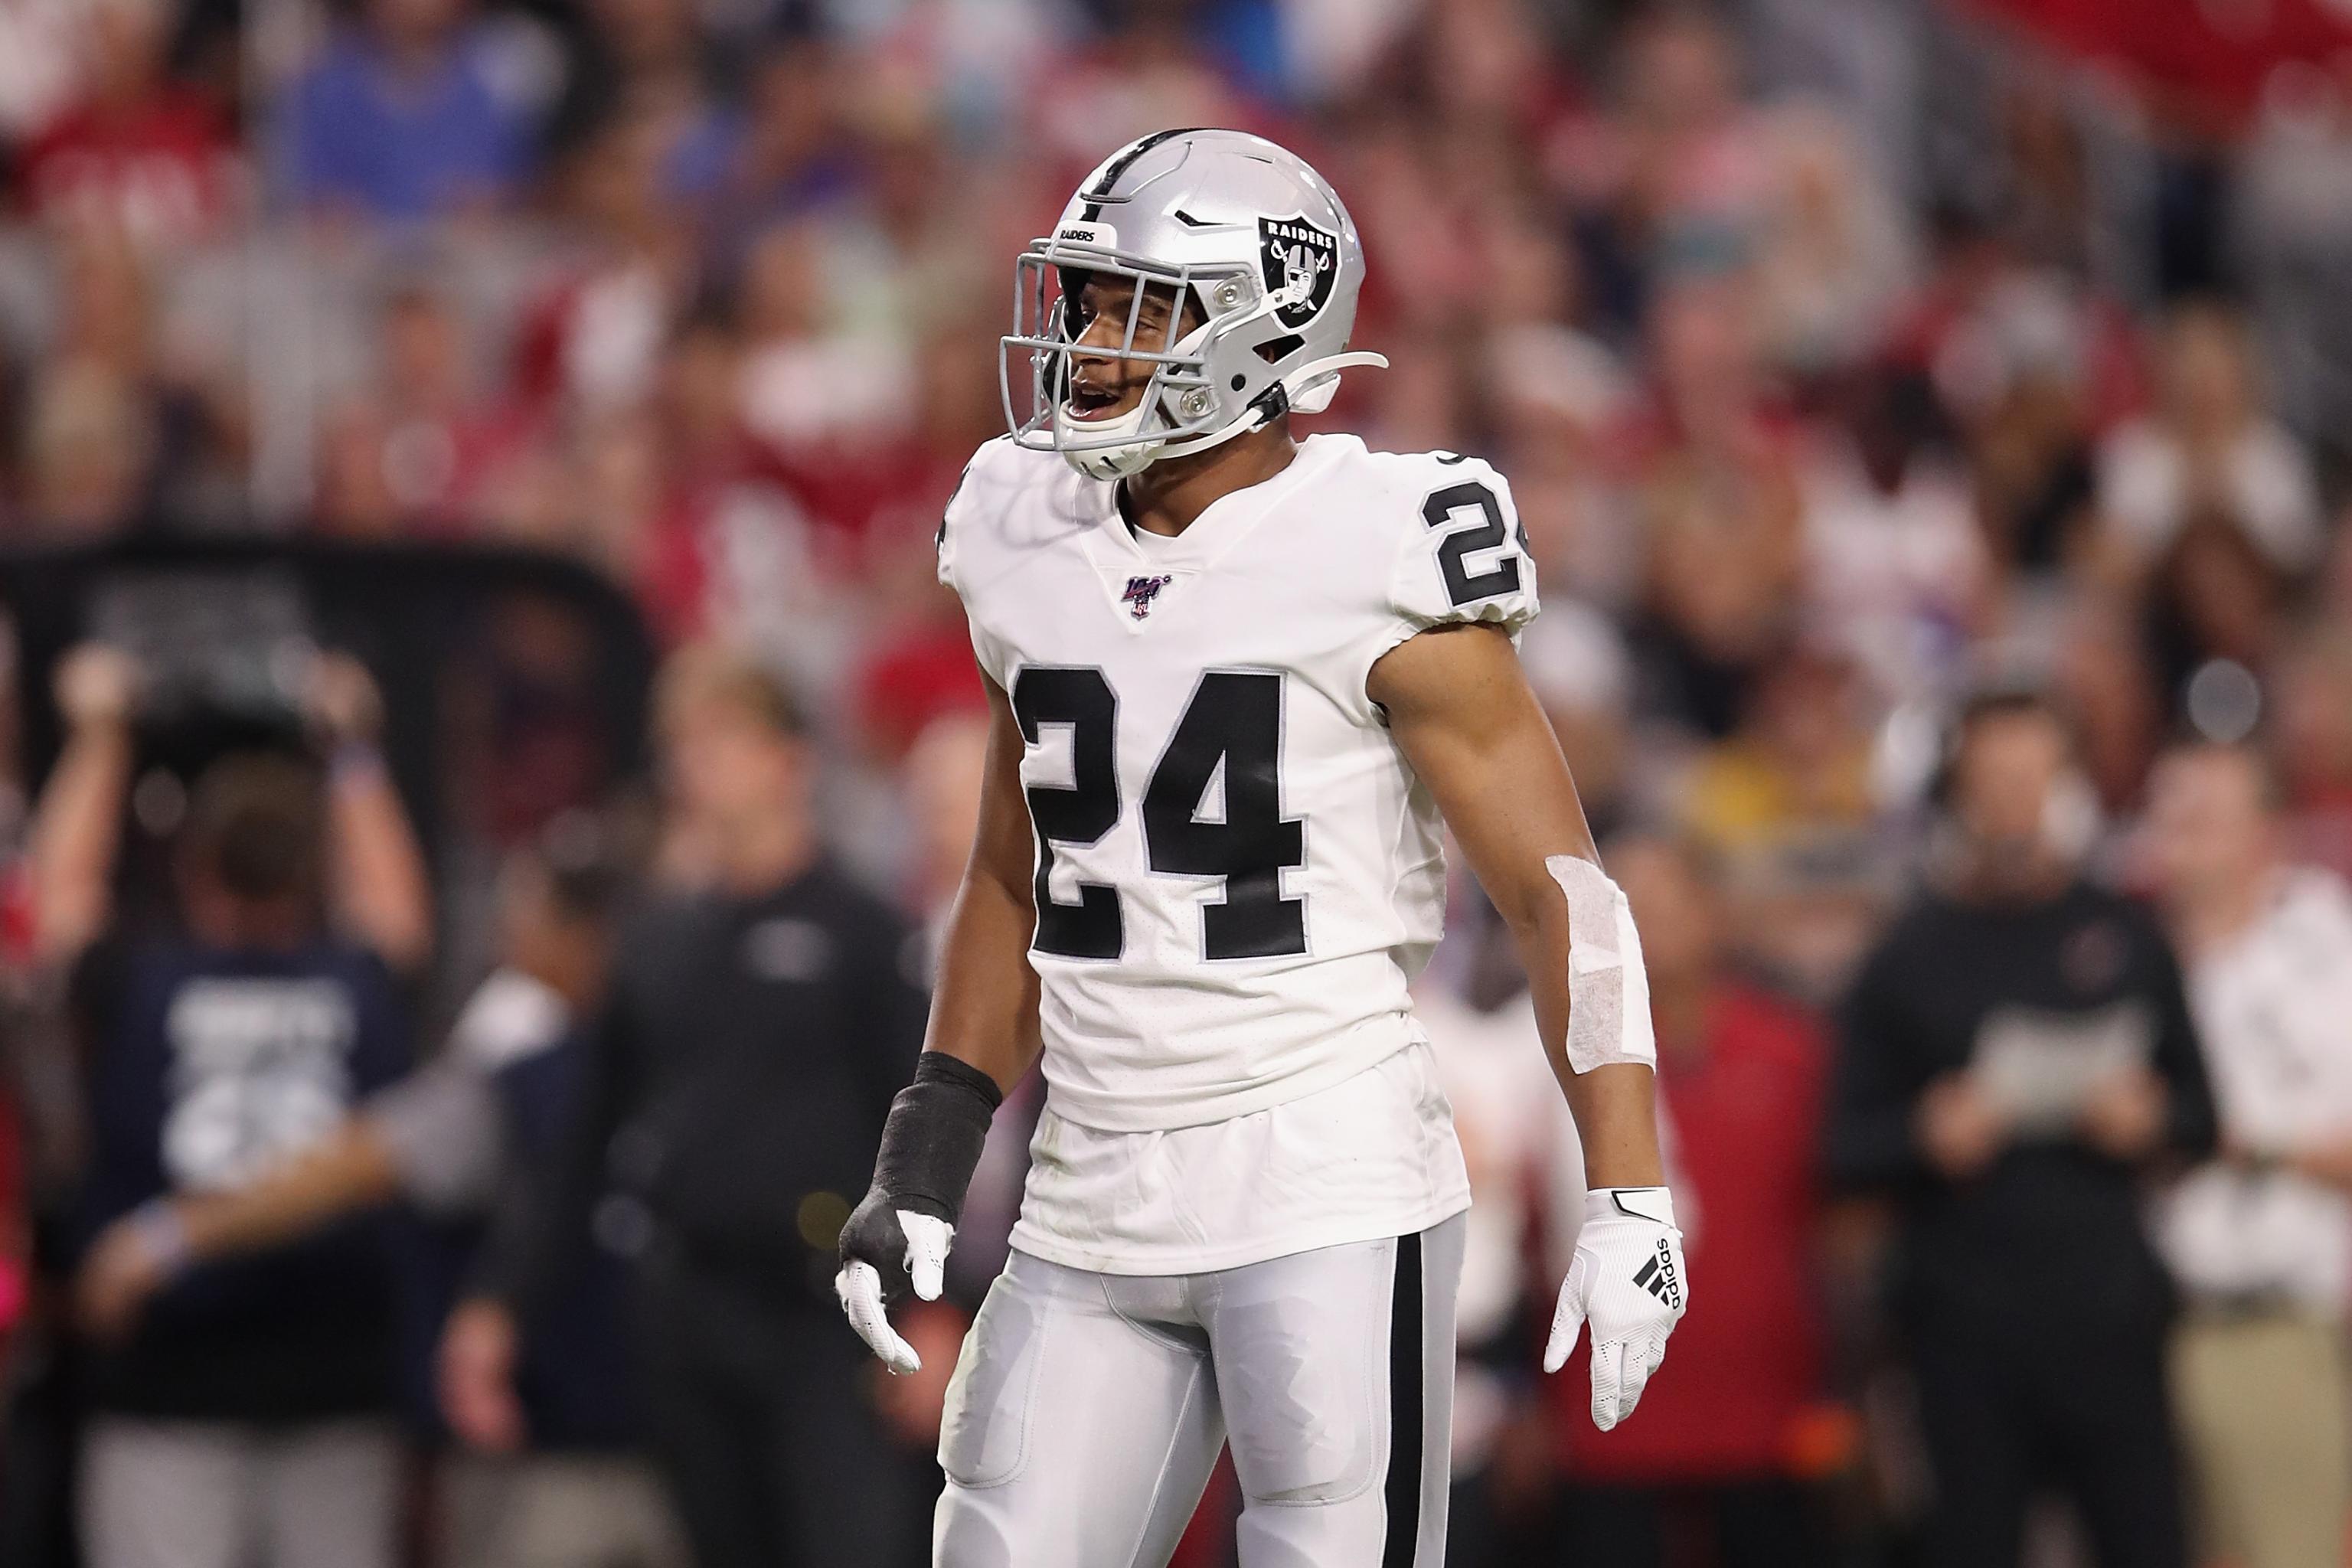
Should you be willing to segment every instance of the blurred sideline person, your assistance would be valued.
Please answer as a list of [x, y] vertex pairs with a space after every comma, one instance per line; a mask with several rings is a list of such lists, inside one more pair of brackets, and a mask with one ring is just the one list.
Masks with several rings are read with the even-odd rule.
[[2347, 1436], [2345, 1311], [2352, 1277], [2352, 891], [2332, 872], [2286, 864], [2282, 794], [2261, 756], [2242, 747], [2197, 744], [2162, 758], [2151, 780], [2147, 850], [2169, 925], [2181, 952], [2221, 1120], [2221, 1156], [2190, 1173], [2170, 1195], [2159, 1237], [2187, 1300], [2173, 1349], [2176, 1394], [2214, 1550], [2242, 1568], [2295, 1568], [2340, 1562], [2352, 1505], [2352, 1438]]
[[[592, 1014], [609, 957], [608, 927], [619, 885], [585, 820], [560, 818], [537, 848], [510, 856], [499, 885], [499, 966], [477, 989], [438, 1058], [366, 1100], [336, 1132], [231, 1190], [177, 1196], [160, 1211], [109, 1226], [86, 1258], [76, 1289], [82, 1319], [108, 1333], [124, 1332], [154, 1292], [197, 1266], [278, 1246], [355, 1214], [405, 1200], [432, 1219], [470, 1221], [474, 1236], [500, 1194], [516, 1192], [528, 1167], [546, 1156], [577, 1085], [579, 1021]], [[517, 1403], [483, 1406], [455, 1402], [446, 1414], [456, 1434], [494, 1460], [450, 1467], [445, 1510], [450, 1519], [448, 1568], [678, 1568], [685, 1555], [658, 1483], [634, 1457], [642, 1428], [621, 1321], [618, 1265], [599, 1251], [522, 1352]]]
[[841, 1233], [837, 1293], [856, 1331], [902, 1376], [922, 1364], [885, 1311], [907, 1294], [936, 1300], [965, 1195], [1001, 1100], [1040, 1060], [1048, 1086], [1012, 1256], [965, 1341], [944, 1415], [935, 1563], [1057, 1568], [1167, 1561], [1228, 1438], [1244, 1503], [1236, 1538], [1244, 1568], [1444, 1559], [1455, 1304], [1470, 1184], [1409, 987], [1443, 926], [1444, 824], [1507, 921], [1531, 978], [1544, 1052], [1579, 1124], [1591, 1190], [1546, 1360], [1555, 1370], [1591, 1321], [1591, 1419], [1606, 1429], [1633, 1412], [1685, 1307], [1686, 1274], [1660, 1157], [1639, 945], [1622, 893], [1600, 868], [1569, 770], [1512, 640], [1538, 611], [1534, 568], [1501, 476], [1455, 453], [1374, 454], [1355, 436], [1294, 437], [1288, 414], [1328, 406], [1343, 370], [1386, 361], [1347, 350], [1365, 263], [1354, 224], [1331, 186], [1292, 153], [1242, 132], [1191, 129], [1146, 135], [1108, 157], [1016, 264], [1017, 317], [1004, 347], [1031, 367], [1027, 414], [974, 454], [938, 531], [940, 577], [961, 598], [992, 711], [980, 826], [945, 940], [926, 1051], [891, 1109], [867, 1194]]
[[453, 1411], [510, 1405], [516, 1352], [570, 1288], [588, 1231], [629, 1258], [649, 1436], [699, 1568], [895, 1568], [920, 1553], [919, 1494], [871, 1398], [868, 1364], [833, 1317], [828, 1288], [834, 1241], [867, 1169], [892, 1092], [911, 1070], [925, 1013], [921, 942], [896, 913], [849, 880], [827, 857], [812, 805], [816, 763], [800, 709], [782, 680], [747, 657], [698, 646], [673, 657], [656, 689], [656, 726], [676, 873], [702, 879], [641, 910], [622, 932], [603, 1007], [589, 1032], [582, 1094], [528, 1201], [502, 1215], [469, 1301], [455, 1313], [444, 1357], [445, 1395]]
[[[380, 717], [373, 685], [352, 662], [320, 666], [309, 711], [328, 770], [284, 752], [236, 752], [212, 763], [196, 781], [173, 847], [181, 929], [156, 936], [110, 932], [112, 871], [136, 751], [133, 724], [142, 674], [118, 653], [85, 647], [61, 667], [58, 696], [71, 735], [40, 805], [35, 856], [46, 956], [74, 967], [70, 1003], [85, 1066], [91, 1145], [80, 1213], [85, 1235], [125, 1217], [172, 1253], [174, 1196], [228, 1189], [331, 1136], [353, 1104], [404, 1070], [412, 1047], [396, 973], [421, 961], [430, 931], [423, 871], [396, 795], [372, 743]], [[188, 1268], [94, 1350], [79, 1500], [83, 1548], [92, 1568], [386, 1568], [392, 1560], [399, 1445], [394, 1419], [392, 1282], [379, 1230], [355, 1220], [246, 1257]]]
[[1898, 1218], [1895, 1310], [1910, 1349], [1935, 1497], [1923, 1544], [1932, 1568], [2011, 1568], [2030, 1504], [2045, 1486], [2062, 1489], [2077, 1507], [2101, 1568], [2185, 1568], [2188, 1560], [2164, 1363], [2171, 1286], [2141, 1225], [2139, 1176], [2163, 1161], [2200, 1159], [2214, 1146], [2213, 1110], [2177, 963], [2151, 911], [2084, 879], [2070, 794], [2079, 791], [2067, 725], [2040, 695], [2006, 689], [1971, 698], [1957, 720], [1946, 782], [1951, 840], [1933, 876], [1867, 960], [1844, 1005], [1827, 1142], [1831, 1178], [1843, 1189], [1890, 1197]]
[[1558, 1561], [1582, 1568], [1644, 1568], [1696, 1542], [1725, 1568], [1772, 1568], [1824, 1562], [1831, 1552], [1803, 1480], [1837, 1457], [1819, 1451], [1824, 1426], [1824, 1334], [1814, 1282], [1820, 1214], [1818, 1147], [1828, 1049], [1815, 1016], [1739, 975], [1727, 947], [1731, 920], [1717, 860], [1695, 839], [1636, 837], [1612, 841], [1607, 853], [1644, 936], [1663, 1105], [1675, 1130], [1676, 1186], [1691, 1215], [1689, 1255], [1710, 1286], [1675, 1331], [1680, 1374], [1646, 1396], [1644, 1420], [1606, 1436], [1589, 1431], [1565, 1408], [1559, 1428], [1566, 1489]]

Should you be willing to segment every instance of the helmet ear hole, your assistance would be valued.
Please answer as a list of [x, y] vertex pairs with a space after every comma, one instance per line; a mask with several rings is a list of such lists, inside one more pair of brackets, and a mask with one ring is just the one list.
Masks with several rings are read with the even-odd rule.
[[1268, 363], [1277, 363], [1304, 346], [1305, 339], [1296, 333], [1277, 338], [1258, 345], [1254, 352]]

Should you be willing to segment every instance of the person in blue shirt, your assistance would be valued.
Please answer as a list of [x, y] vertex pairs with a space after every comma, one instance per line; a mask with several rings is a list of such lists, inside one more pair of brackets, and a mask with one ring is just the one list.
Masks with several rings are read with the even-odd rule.
[[[551, 1156], [580, 1079], [582, 1024], [600, 996], [623, 876], [592, 823], [568, 816], [509, 859], [500, 878], [496, 969], [480, 984], [434, 1059], [360, 1105], [333, 1134], [233, 1190], [180, 1194], [151, 1219], [117, 1221], [89, 1251], [75, 1285], [82, 1321], [116, 1334], [136, 1322], [158, 1292], [198, 1265], [252, 1255], [398, 1203], [456, 1246], [456, 1269], [407, 1281], [411, 1297], [425, 1295], [418, 1324], [437, 1336], [457, 1279], [491, 1212], [519, 1196], [531, 1164]], [[452, 1452], [443, 1474], [452, 1496], [449, 1562], [457, 1565], [598, 1563], [604, 1568], [683, 1568], [686, 1550], [657, 1479], [638, 1456], [644, 1432], [623, 1308], [624, 1267], [582, 1236], [583, 1268], [520, 1346], [507, 1400], [485, 1405], [461, 1375], [447, 1377], [446, 1417], [457, 1436], [492, 1460]]]
[[485, 34], [467, 25], [467, 0], [369, 0], [360, 25], [339, 31], [306, 73], [292, 84], [279, 110], [276, 147], [280, 190], [295, 205], [330, 215], [344, 213], [394, 222], [428, 219], [498, 204], [530, 172], [535, 132], [531, 104], [494, 65], [493, 46]]
[[[45, 790], [35, 834], [37, 921], [49, 961], [70, 973], [70, 1011], [83, 1070], [89, 1146], [77, 1216], [84, 1237], [123, 1223], [162, 1237], [175, 1196], [231, 1189], [331, 1134], [353, 1104], [405, 1072], [412, 1045], [401, 971], [421, 959], [430, 933], [423, 869], [394, 787], [371, 743], [381, 712], [366, 674], [348, 659], [320, 661], [309, 718], [321, 757], [286, 748], [229, 752], [199, 774], [171, 846], [177, 918], [152, 929], [125, 929], [110, 898], [124, 799], [136, 766], [140, 670], [121, 653], [89, 648], [68, 658], [58, 684], [71, 737]], [[84, 1558], [91, 1568], [391, 1568], [399, 1489], [394, 1280], [377, 1226], [359, 1219], [244, 1258], [181, 1269], [133, 1321], [91, 1335], [79, 1505]]]

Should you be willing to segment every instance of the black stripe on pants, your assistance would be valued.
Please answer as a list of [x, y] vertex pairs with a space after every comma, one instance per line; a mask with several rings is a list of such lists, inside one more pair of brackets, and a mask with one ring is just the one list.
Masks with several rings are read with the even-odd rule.
[[1422, 1237], [1416, 1233], [1398, 1239], [1391, 1310], [1390, 1359], [1391, 1399], [1391, 1453], [1385, 1484], [1387, 1525], [1381, 1568], [1413, 1568], [1418, 1548], [1423, 1463], [1424, 1395]]

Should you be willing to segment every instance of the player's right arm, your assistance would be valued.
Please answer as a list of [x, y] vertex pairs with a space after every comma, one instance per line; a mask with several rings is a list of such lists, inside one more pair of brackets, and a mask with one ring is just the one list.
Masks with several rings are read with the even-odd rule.
[[987, 679], [991, 728], [975, 842], [942, 943], [924, 1050], [913, 1083], [897, 1096], [885, 1127], [872, 1186], [842, 1231], [836, 1290], [854, 1328], [894, 1373], [911, 1373], [921, 1364], [915, 1350], [890, 1327], [885, 1308], [909, 1289], [927, 1301], [940, 1295], [944, 1263], [965, 1194], [996, 1107], [1040, 1054], [1039, 982], [1027, 959], [1034, 921], [1032, 827], [1019, 771], [1025, 744], [1003, 688]]

